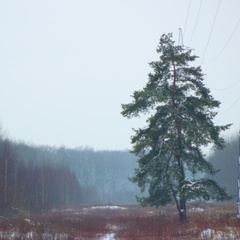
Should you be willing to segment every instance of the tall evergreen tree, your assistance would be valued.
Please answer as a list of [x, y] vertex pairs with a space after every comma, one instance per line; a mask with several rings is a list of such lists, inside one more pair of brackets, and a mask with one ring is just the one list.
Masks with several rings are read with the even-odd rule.
[[[150, 65], [153, 70], [149, 75], [148, 81], [143, 90], [134, 92], [132, 103], [122, 105], [122, 115], [129, 118], [139, 116], [142, 114], [150, 115], [147, 121], [147, 126], [143, 128], [135, 129], [135, 134], [132, 138], [133, 151], [138, 157], [138, 167], [135, 171], [135, 175], [130, 179], [138, 184], [142, 192], [148, 189], [149, 195], [138, 199], [143, 206], [147, 205], [156, 206], [164, 205], [175, 201], [179, 214], [180, 221], [185, 222], [187, 218], [186, 213], [186, 201], [194, 199], [204, 199], [227, 200], [229, 197], [225, 189], [221, 187], [211, 178], [196, 178], [196, 174], [200, 172], [210, 175], [214, 175], [216, 171], [212, 165], [204, 157], [201, 147], [212, 143], [216, 148], [220, 149], [224, 147], [224, 141], [220, 136], [220, 132], [229, 128], [230, 125], [219, 126], [215, 126], [212, 120], [218, 114], [213, 109], [219, 107], [220, 102], [213, 99], [210, 94], [210, 90], [203, 85], [203, 75], [200, 67], [195, 67], [188, 65], [192, 62], [196, 60], [197, 56], [191, 54], [191, 50], [186, 50], [181, 46], [176, 46], [172, 38], [172, 34], [165, 34], [160, 38], [160, 42], [157, 48], [157, 52], [160, 56], [159, 61], [150, 62]], [[191, 180], [187, 177], [186, 173], [191, 173]]]

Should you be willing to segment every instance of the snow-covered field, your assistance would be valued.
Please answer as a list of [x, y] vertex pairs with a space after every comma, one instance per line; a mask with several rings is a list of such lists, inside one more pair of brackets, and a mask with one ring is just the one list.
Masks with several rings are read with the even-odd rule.
[[140, 206], [128, 205], [123, 206], [115, 205], [85, 206], [81, 206], [77, 208], [69, 208], [52, 211], [38, 215], [4, 217], [0, 217], [0, 239], [9, 240], [21, 239], [63, 240], [67, 239], [78, 240], [86, 239], [105, 240], [144, 239], [148, 240], [153, 239], [190, 239], [199, 240], [203, 239], [224, 240], [231, 240], [240, 239], [240, 220], [235, 215], [235, 211], [234, 204], [199, 204], [194, 204], [188, 208], [188, 213], [189, 221], [185, 224], [180, 224], [177, 219], [178, 215], [174, 206], [168, 206], [157, 209], [153, 208], [141, 208]]
[[232, 231], [230, 230], [225, 230], [228, 232], [221, 231], [210, 229], [205, 229], [207, 230], [203, 230], [200, 234], [200, 237], [203, 239], [220, 240], [231, 240], [240, 239], [235, 236], [233, 229]]
[[107, 206], [93, 206], [89, 208], [84, 208], [84, 210], [91, 210], [104, 209], [117, 210], [115, 209], [119, 210], [123, 210], [127, 208], [126, 207], [116, 206], [112, 205], [114, 206], [110, 205], [112, 206], [105, 205]]
[[115, 240], [116, 238], [115, 237], [115, 233], [109, 233], [105, 235], [100, 238], [100, 240]]

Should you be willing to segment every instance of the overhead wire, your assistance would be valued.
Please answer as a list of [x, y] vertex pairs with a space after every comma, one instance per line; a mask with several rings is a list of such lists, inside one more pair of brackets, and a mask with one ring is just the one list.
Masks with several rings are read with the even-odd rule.
[[190, 8], [191, 4], [191, 0], [189, 0], [189, 1], [188, 7], [187, 14], [185, 22], [184, 29], [183, 36], [185, 36], [186, 29], [189, 15]]
[[209, 0], [207, 0], [205, 6], [203, 10], [204, 13], [206, 9], [208, 4]]
[[201, 0], [200, 5], [199, 7], [197, 16], [193, 30], [190, 40], [188, 44], [189, 47], [190, 45], [192, 40], [195, 32], [199, 17], [202, 6], [203, 0]]
[[216, 20], [219, 9], [221, 2], [221, 0], [219, 0], [218, 4], [214, 18], [214, 19], [210, 33], [208, 38], [206, 46], [204, 52], [200, 66], [201, 64], [202, 66], [203, 61], [205, 57], [208, 46], [212, 35]]
[[229, 38], [228, 40], [221, 50], [213, 59], [208, 62], [202, 64], [209, 64], [211, 63], [220, 56], [225, 49], [228, 45], [233, 37], [236, 31], [238, 26], [240, 23], [240, 17], [239, 19]]
[[222, 112], [220, 112], [217, 116], [223, 115], [224, 114], [230, 110], [240, 101], [240, 97], [238, 98], [237, 99], [229, 108], [228, 108]]
[[[217, 17], [221, 3], [221, 0], [219, 0], [215, 14], [212, 26], [210, 32], [203, 55], [201, 62], [201, 66], [203, 63], [203, 61], [205, 57], [210, 41], [214, 28]], [[216, 59], [225, 49], [233, 37], [236, 31], [238, 26], [240, 23], [240, 17], [239, 19], [228, 40], [224, 46], [214, 59], [207, 63], [210, 63]], [[200, 13], [202, 6], [202, 0], [199, 6], [198, 12], [194, 27], [189, 44], [188, 44], [189, 46], [191, 42], [194, 35], [199, 18]], [[240, 101], [240, 97], [234, 101], [232, 105], [222, 112], [220, 112], [217, 116], [223, 115], [224, 114], [230, 110]], [[185, 35], [186, 30], [188, 21], [191, 3], [191, 0], [189, 0], [189, 1], [186, 20], [185, 19], [184, 31], [183, 35]], [[221, 89], [213, 88], [211, 89], [218, 90], [225, 90], [229, 89], [233, 87], [240, 82], [240, 79], [239, 79], [231, 85], [227, 87]]]
[[225, 90], [227, 90], [233, 87], [240, 82], [240, 79], [239, 79], [231, 85], [227, 87], [223, 88], [218, 88], [220, 89], [216, 88], [210, 87], [211, 89], [220, 91]]

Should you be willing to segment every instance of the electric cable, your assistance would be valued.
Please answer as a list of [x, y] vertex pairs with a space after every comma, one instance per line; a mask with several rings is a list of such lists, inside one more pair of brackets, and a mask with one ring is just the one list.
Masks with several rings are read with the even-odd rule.
[[224, 46], [218, 54], [211, 60], [208, 62], [202, 64], [206, 65], [204, 64], [209, 64], [211, 63], [220, 56], [227, 46], [233, 37], [236, 31], [238, 26], [240, 23], [240, 17], [233, 31], [228, 40]]
[[186, 29], [189, 15], [190, 8], [191, 4], [191, 0], [189, 0], [188, 8], [187, 13], [187, 14], [184, 27], [184, 31], [183, 36], [185, 36]]
[[224, 114], [230, 110], [239, 102], [240, 98], [240, 97], [238, 98], [237, 99], [237, 100], [228, 108], [222, 112], [221, 112], [216, 116], [219, 116]]
[[239, 79], [231, 85], [227, 87], [223, 88], [218, 88], [220, 89], [216, 88], [210, 87], [210, 89], [215, 90], [221, 91], [226, 90], [227, 90], [233, 87], [240, 82], [240, 79]]
[[211, 38], [214, 27], [216, 20], [219, 9], [221, 2], [221, 0], [219, 0], [215, 15], [211, 30], [209, 36], [206, 46], [204, 52], [200, 66], [201, 65], [202, 65], [206, 52]]
[[207, 7], [208, 3], [208, 1], [210, 0], [207, 0], [205, 6], [203, 10], [204, 13]]
[[190, 46], [192, 40], [194, 35], [195, 31], [198, 21], [201, 9], [203, 1], [204, 0], [201, 0], [200, 5], [199, 7], [197, 16], [194, 27], [190, 40], [188, 46]]

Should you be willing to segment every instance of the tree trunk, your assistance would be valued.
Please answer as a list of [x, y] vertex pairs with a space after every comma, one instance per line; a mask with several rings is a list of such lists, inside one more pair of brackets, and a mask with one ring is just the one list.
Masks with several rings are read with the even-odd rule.
[[180, 188], [179, 199], [179, 218], [180, 222], [185, 223], [187, 219], [186, 210], [186, 196], [185, 189], [183, 185], [183, 183], [185, 179], [185, 174], [183, 164], [181, 158], [179, 158], [179, 166], [181, 175], [179, 180], [180, 180], [179, 184]]
[[7, 196], [8, 180], [8, 160], [6, 156], [5, 157], [5, 162], [4, 177], [4, 209], [6, 208], [7, 202], [8, 198], [7, 200]]
[[45, 188], [44, 173], [44, 166], [42, 166], [41, 169], [41, 209], [42, 211], [45, 207]]
[[179, 212], [179, 218], [180, 222], [185, 223], [187, 219], [186, 210], [186, 202], [185, 198], [180, 198], [180, 202], [179, 207], [180, 205]]

